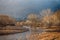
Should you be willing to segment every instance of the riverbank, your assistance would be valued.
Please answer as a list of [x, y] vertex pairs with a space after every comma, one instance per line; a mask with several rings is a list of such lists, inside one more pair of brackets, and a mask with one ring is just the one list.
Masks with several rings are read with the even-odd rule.
[[0, 28], [0, 35], [4, 35], [11, 34], [20, 33], [24, 32], [29, 31], [29, 29], [21, 27], [11, 26], [12, 27], [9, 26], [7, 27]]

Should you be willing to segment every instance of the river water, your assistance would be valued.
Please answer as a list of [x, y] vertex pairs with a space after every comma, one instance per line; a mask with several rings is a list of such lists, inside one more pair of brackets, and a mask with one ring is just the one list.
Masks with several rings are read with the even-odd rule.
[[15, 34], [6, 35], [0, 36], [0, 40], [27, 40], [26, 37], [27, 36], [31, 35], [30, 34], [29, 30], [28, 32], [19, 33]]
[[[4, 35], [0, 36], [0, 40], [27, 40], [27, 36], [28, 36], [28, 38], [31, 33], [31, 28], [29, 31], [21, 33], [12, 34], [8, 35]], [[41, 31], [43, 30], [39, 29], [39, 33], [43, 32]]]

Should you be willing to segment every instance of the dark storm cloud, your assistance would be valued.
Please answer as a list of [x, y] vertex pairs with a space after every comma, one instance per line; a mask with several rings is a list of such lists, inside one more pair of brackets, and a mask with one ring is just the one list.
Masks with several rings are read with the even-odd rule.
[[47, 8], [51, 8], [55, 10], [56, 9], [58, 4], [60, 4], [59, 1], [60, 0], [44, 0], [46, 1], [42, 0], [0, 0], [0, 14], [5, 14], [15, 17], [22, 17], [29, 13], [33, 12], [37, 13], [41, 11], [40, 10]]

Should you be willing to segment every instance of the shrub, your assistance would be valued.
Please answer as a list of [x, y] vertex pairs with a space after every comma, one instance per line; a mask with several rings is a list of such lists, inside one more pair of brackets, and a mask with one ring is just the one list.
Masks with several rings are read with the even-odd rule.
[[0, 15], [0, 26], [4, 26], [11, 25], [15, 25], [15, 21], [16, 23], [15, 19], [10, 17], [6, 15]]

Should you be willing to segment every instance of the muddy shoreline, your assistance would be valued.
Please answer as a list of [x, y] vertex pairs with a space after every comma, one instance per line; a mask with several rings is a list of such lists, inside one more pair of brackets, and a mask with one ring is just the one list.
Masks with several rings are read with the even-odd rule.
[[12, 34], [21, 33], [29, 31], [30, 30], [0, 30], [0, 35], [5, 35]]
[[0, 26], [0, 35], [5, 35], [12, 34], [21, 33], [29, 31], [29, 29], [21, 27], [11, 26], [7, 26], [9, 27], [5, 27], [1, 28]]

